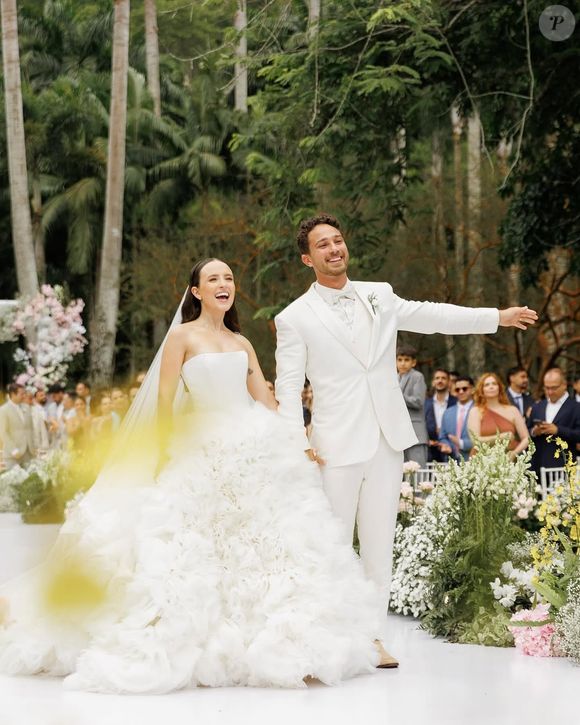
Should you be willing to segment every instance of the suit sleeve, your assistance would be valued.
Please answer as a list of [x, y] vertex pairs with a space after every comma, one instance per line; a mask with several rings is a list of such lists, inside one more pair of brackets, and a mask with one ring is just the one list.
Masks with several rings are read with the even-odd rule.
[[448, 437], [450, 432], [452, 432], [449, 428], [449, 417], [446, 410], [443, 415], [441, 427], [439, 435], [439, 442], [447, 445], [453, 449], [453, 445], [451, 441]]
[[[562, 425], [556, 423], [558, 430], [557, 436], [558, 436], [566, 440], [570, 444], [574, 446], [580, 442], [580, 404], [575, 403], [575, 407], [572, 410], [572, 414], [566, 424]], [[575, 455], [575, 450], [571, 452]]]
[[397, 325], [399, 330], [427, 334], [433, 333], [452, 334], [475, 334], [496, 333], [499, 323], [499, 310], [495, 308], [473, 308], [441, 303], [414, 301], [406, 300], [394, 295], [394, 301], [397, 317]]
[[306, 344], [294, 327], [279, 315], [275, 319], [277, 334], [275, 395], [279, 404], [278, 412], [286, 421], [293, 435], [302, 442], [304, 450], [312, 448], [305, 433], [301, 397], [305, 379], [307, 353]]
[[410, 381], [411, 385], [409, 390], [403, 391], [403, 396], [405, 400], [407, 407], [414, 410], [423, 410], [426, 396], [426, 384], [422, 375], [415, 375]]

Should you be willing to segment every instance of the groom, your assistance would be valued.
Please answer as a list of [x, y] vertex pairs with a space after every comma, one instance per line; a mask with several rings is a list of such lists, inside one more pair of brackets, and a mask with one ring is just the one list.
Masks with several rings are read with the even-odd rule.
[[[307, 456], [320, 464], [324, 488], [335, 514], [344, 523], [345, 539], [352, 541], [354, 526], [357, 521], [361, 559], [368, 577], [377, 583], [386, 606], [389, 600], [393, 546], [402, 472], [403, 450], [415, 445], [417, 441], [399, 385], [396, 364], [396, 342], [398, 330], [425, 333], [463, 334], [496, 332], [498, 325], [524, 328], [537, 320], [537, 314], [526, 307], [516, 307], [500, 311], [492, 308], [468, 308], [445, 304], [403, 300], [395, 294], [390, 284], [382, 282], [351, 282], [347, 276], [349, 253], [338, 220], [327, 214], [301, 221], [297, 240], [302, 262], [313, 269], [317, 279], [306, 293], [292, 303], [276, 317], [277, 339], [277, 377], [275, 389], [280, 413], [303, 439]], [[301, 398], [305, 375], [312, 384], [314, 400], [311, 442], [304, 435]], [[379, 646], [382, 666], [397, 666], [397, 662]]]

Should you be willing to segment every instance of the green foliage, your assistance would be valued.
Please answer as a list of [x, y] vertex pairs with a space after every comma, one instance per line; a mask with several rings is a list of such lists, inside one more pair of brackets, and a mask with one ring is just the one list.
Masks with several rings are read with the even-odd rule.
[[60, 523], [63, 519], [63, 511], [55, 494], [56, 483], [50, 480], [46, 481], [37, 473], [33, 473], [16, 487], [16, 497], [17, 507], [20, 512], [25, 523]]

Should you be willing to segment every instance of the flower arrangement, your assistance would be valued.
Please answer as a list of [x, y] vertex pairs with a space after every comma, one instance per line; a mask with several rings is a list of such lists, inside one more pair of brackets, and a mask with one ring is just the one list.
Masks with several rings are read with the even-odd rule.
[[16, 340], [20, 336], [24, 337], [27, 346], [17, 348], [14, 354], [14, 359], [20, 370], [15, 381], [30, 388], [42, 389], [65, 378], [69, 364], [75, 355], [81, 353], [87, 343], [81, 315], [85, 303], [79, 299], [73, 300], [65, 306], [63, 288], [58, 286], [42, 285], [39, 293], [33, 298], [26, 300], [20, 300], [18, 305], [6, 314], [0, 329], [0, 341]]
[[[536, 542], [530, 549], [533, 562], [533, 575], [531, 583], [535, 593], [534, 606], [527, 615], [517, 613], [513, 615], [511, 629], [514, 633], [523, 627], [524, 633], [513, 634], [517, 644], [527, 655], [550, 656], [561, 653], [580, 663], [580, 536], [580, 482], [576, 462], [565, 441], [555, 438], [558, 448], [556, 456], [564, 459], [565, 481], [559, 484], [553, 493], [548, 495], [539, 507], [538, 517], [543, 524]], [[533, 628], [522, 625], [522, 621], [535, 621]]]
[[[523, 609], [513, 615], [511, 619], [512, 624], [509, 628], [514, 638], [516, 648], [526, 655], [545, 657], [559, 656], [559, 652], [555, 646], [554, 635], [556, 628], [550, 618], [549, 605], [545, 604], [539, 604], [531, 609]], [[517, 623], [523, 626], [513, 626]], [[525, 622], [530, 626], [525, 626]]]
[[24, 481], [28, 476], [28, 471], [17, 465], [6, 471], [0, 473], [0, 513], [17, 512], [18, 510], [15, 494], [16, 487]]
[[518, 513], [524, 500], [528, 502], [535, 487], [535, 475], [529, 471], [530, 450], [513, 461], [505, 440], [494, 443], [478, 445], [476, 454], [467, 461], [451, 462], [437, 471], [437, 486], [408, 528], [398, 527], [395, 545], [395, 563], [392, 587], [391, 606], [396, 611], [420, 617], [425, 628], [434, 634], [444, 635], [456, 641], [506, 645], [514, 641], [506, 628], [510, 614], [498, 603], [490, 586], [505, 559], [507, 547], [526, 536], [518, 524]]
[[558, 648], [563, 655], [580, 665], [580, 576], [576, 576], [571, 579], [567, 589], [567, 601], [559, 610], [555, 618], [555, 638]]

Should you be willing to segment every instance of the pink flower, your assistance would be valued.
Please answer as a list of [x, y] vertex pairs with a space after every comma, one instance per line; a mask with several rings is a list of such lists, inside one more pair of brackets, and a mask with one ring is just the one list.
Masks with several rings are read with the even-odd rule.
[[549, 605], [541, 604], [530, 610], [522, 610], [514, 614], [510, 620], [514, 622], [538, 622], [547, 621], [543, 626], [534, 626], [530, 627], [520, 626], [508, 627], [513, 636], [516, 648], [524, 654], [532, 656], [546, 657], [559, 656], [557, 649], [554, 645], [553, 638], [555, 631], [555, 625], [549, 621]]

